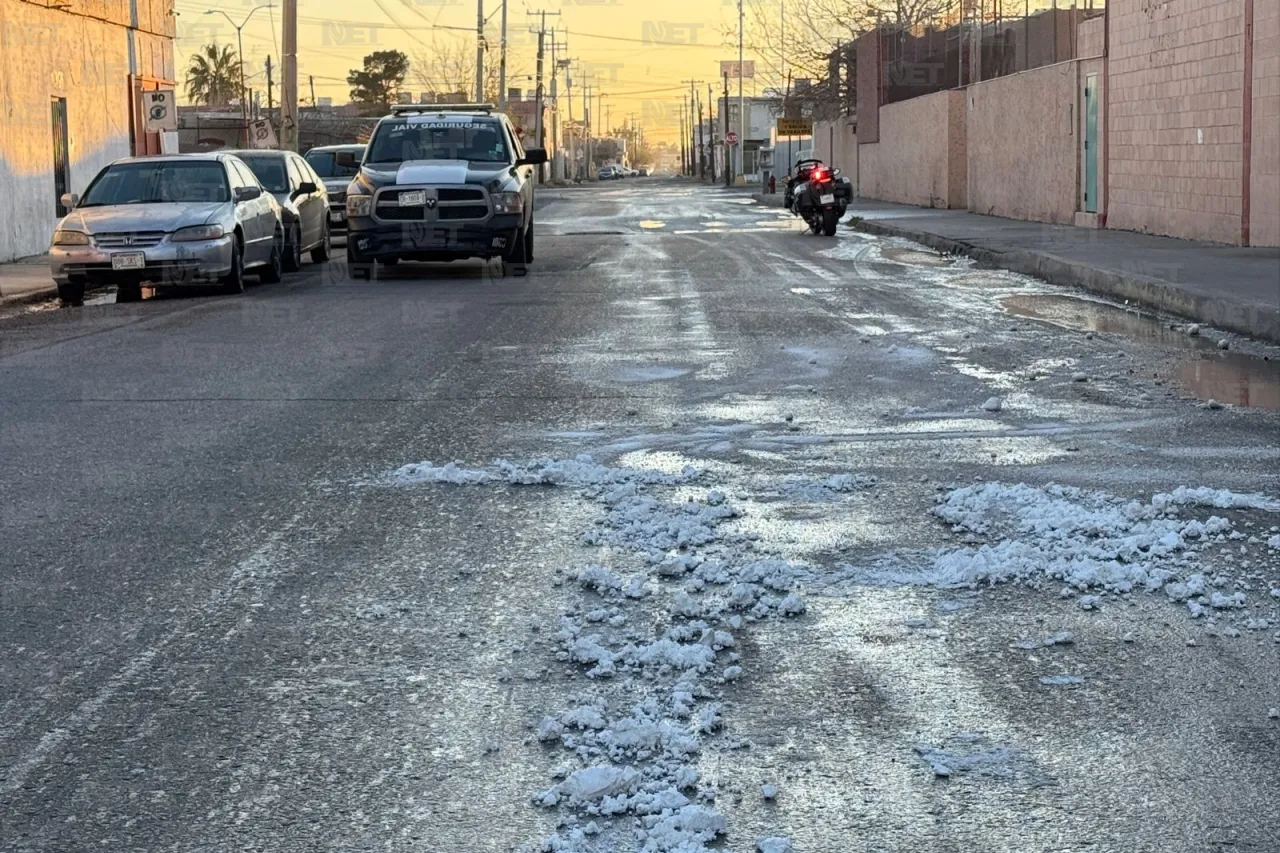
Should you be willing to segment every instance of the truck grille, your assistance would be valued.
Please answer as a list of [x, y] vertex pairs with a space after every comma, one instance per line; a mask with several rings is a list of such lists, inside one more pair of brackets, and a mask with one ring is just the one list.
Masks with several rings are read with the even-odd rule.
[[[374, 219], [386, 222], [426, 222], [446, 220], [453, 222], [470, 221], [482, 221], [488, 218], [490, 211], [487, 194], [483, 187], [396, 186], [379, 190], [375, 196], [374, 209]], [[398, 204], [401, 194], [406, 192], [426, 192], [427, 204], [403, 207]]]
[[439, 219], [444, 220], [484, 219], [488, 212], [488, 208], [483, 205], [459, 205], [455, 206], [443, 207], [439, 209]]
[[110, 249], [123, 249], [132, 248], [137, 249], [154, 247], [164, 240], [165, 232], [161, 231], [127, 232], [102, 233], [93, 236], [96, 247]]

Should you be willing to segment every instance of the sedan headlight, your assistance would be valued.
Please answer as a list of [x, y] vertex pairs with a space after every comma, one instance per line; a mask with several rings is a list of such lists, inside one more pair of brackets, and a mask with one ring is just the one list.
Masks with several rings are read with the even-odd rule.
[[226, 235], [222, 225], [202, 225], [185, 227], [175, 231], [171, 239], [175, 241], [199, 241], [220, 239]]
[[494, 212], [498, 214], [518, 214], [522, 212], [523, 206], [523, 202], [521, 194], [517, 192], [503, 192], [492, 195], [494, 206]]
[[72, 230], [58, 230], [54, 232], [53, 241], [53, 245], [65, 246], [72, 245], [88, 245], [90, 242], [88, 234], [84, 232]]
[[346, 210], [348, 218], [363, 217], [367, 217], [371, 215], [372, 205], [372, 197], [364, 194], [348, 194], [346, 201]]

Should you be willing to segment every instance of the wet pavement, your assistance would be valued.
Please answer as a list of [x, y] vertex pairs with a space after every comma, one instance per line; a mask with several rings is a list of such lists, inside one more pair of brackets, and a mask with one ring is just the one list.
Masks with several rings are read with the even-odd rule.
[[[1179, 853], [1280, 851], [1280, 587], [1280, 503], [1280, 477], [1277, 348], [1134, 311], [902, 243], [843, 230], [830, 240], [735, 193], [660, 181], [544, 192], [531, 275], [512, 280], [481, 264], [398, 266], [365, 283], [334, 262], [236, 298], [179, 294], [121, 306], [103, 292], [79, 310], [33, 303], [0, 320], [0, 851], [515, 850], [557, 833], [576, 851], [676, 850], [646, 789], [630, 787], [623, 811], [531, 801], [601, 761], [638, 772], [659, 793], [674, 778], [687, 801], [669, 813], [725, 822], [712, 850], [755, 851], [762, 837], [788, 837], [796, 852]], [[1154, 586], [1095, 585], [1077, 571], [1110, 547]], [[697, 648], [678, 633], [700, 620], [724, 633], [705, 672], [660, 657]], [[990, 516], [982, 495], [939, 517], [959, 487], [1005, 488], [1013, 520]], [[609, 725], [543, 736], [547, 718], [599, 705]], [[592, 564], [648, 585], [640, 598], [574, 575]], [[683, 688], [716, 720], [676, 739]], [[931, 573], [982, 562], [993, 573], [972, 584], [940, 584]], [[586, 454], [609, 467], [516, 467]], [[1105, 518], [1168, 526], [1178, 532], [1137, 527], [1113, 534]], [[761, 588], [747, 578], [760, 559], [778, 573]], [[658, 748], [626, 746], [654, 720]], [[1231, 490], [1235, 496], [1187, 496], [1182, 486]], [[584, 656], [618, 674], [590, 678]], [[722, 563], [730, 584], [693, 565]]]

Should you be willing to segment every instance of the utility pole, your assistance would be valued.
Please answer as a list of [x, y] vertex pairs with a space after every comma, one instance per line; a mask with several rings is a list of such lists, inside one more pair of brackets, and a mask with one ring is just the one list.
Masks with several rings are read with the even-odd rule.
[[[739, 64], [737, 69], [738, 75], [739, 123], [738, 145], [739, 159], [739, 174], [745, 175], [745, 104], [743, 88], [744, 71], [743, 67], [744, 57], [743, 35], [744, 29], [744, 0], [738, 0], [739, 22]], [[786, 49], [784, 44], [782, 50]]]
[[707, 107], [708, 135], [711, 146], [709, 162], [710, 162], [710, 179], [713, 184], [716, 180], [716, 169], [715, 154], [716, 148], [714, 134], [714, 117], [712, 108], [715, 100], [713, 94], [712, 86], [708, 81], [707, 88]]
[[309, 74], [309, 84], [311, 103], [313, 108], [317, 107], [314, 86], [314, 76]]
[[[505, 112], [507, 105], [506, 70], [507, 48], [507, 0], [502, 0], [501, 15], [500, 52], [499, 83], [499, 99], [500, 109]], [[541, 60], [541, 36], [540, 39], [539, 62], [539, 73]]]
[[687, 174], [687, 168], [688, 164], [685, 146], [686, 142], [684, 118], [684, 105], [682, 101], [679, 111], [679, 127], [681, 170], [681, 174]]
[[591, 95], [591, 84], [585, 84], [583, 96], [584, 112], [584, 171], [586, 180], [593, 181], [599, 179], [595, 172], [592, 154], [591, 119], [590, 103]]
[[[297, 55], [297, 0], [283, 0], [282, 43], [281, 126], [280, 144], [283, 150], [298, 151], [299, 145]], [[314, 108], [314, 82], [312, 78], [312, 104]]]
[[703, 104], [699, 101], [697, 109], [698, 113], [699, 165], [699, 176], [701, 180], [706, 180], [707, 163], [706, 140], [705, 127], [703, 119]]
[[267, 89], [267, 108], [269, 114], [274, 105], [273, 96], [273, 70], [272, 57], [268, 55], [265, 62], [266, 79]]
[[484, 0], [477, 0], [477, 43], [476, 50], [475, 103], [484, 103], [484, 53], [485, 47], [484, 24]]
[[725, 149], [726, 153], [724, 166], [725, 170], [725, 186], [730, 188], [733, 172], [731, 154], [731, 148], [728, 144], [727, 137], [729, 130], [729, 91], [728, 76], [726, 72], [724, 75], [724, 106], [722, 113], [723, 135], [725, 139]]

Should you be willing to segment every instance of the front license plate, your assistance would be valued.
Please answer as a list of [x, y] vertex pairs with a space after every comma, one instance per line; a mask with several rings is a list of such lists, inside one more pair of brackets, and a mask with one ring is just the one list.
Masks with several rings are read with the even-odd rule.
[[114, 254], [111, 259], [112, 267], [113, 270], [126, 270], [141, 269], [145, 268], [145, 257], [144, 253], [138, 252], [136, 253], [126, 253]]
[[339, 211], [331, 211], [330, 216], [330, 223], [339, 223], [344, 221], [345, 217], [344, 213]]
[[398, 200], [398, 205], [402, 207], [423, 206], [426, 200], [425, 191], [409, 191], [400, 193]]
[[824, 194], [820, 196], [820, 204], [830, 204], [834, 203], [834, 194]]

